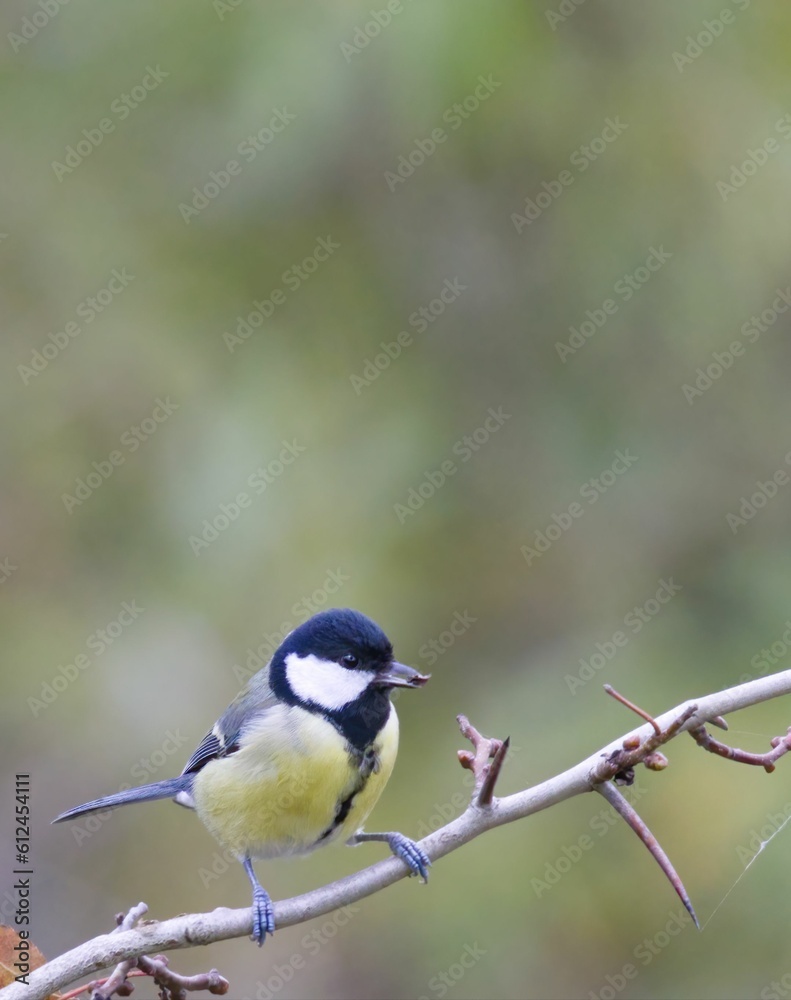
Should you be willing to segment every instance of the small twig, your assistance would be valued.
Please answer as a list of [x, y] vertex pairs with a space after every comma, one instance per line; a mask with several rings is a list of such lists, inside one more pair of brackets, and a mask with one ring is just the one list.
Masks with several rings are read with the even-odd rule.
[[604, 684], [603, 686], [606, 693], [634, 712], [639, 716], [652, 725], [657, 735], [661, 735], [661, 728], [654, 718], [646, 712], [630, 701], [618, 692], [609, 684]]
[[[132, 958], [120, 962], [108, 978], [90, 983], [87, 988], [92, 989], [91, 1000], [110, 1000], [115, 992], [120, 996], [132, 994], [133, 986], [127, 982], [130, 973], [135, 967], [136, 961]], [[132, 929], [137, 923], [148, 911], [148, 905], [142, 901], [129, 909], [128, 914], [120, 913], [116, 914], [116, 926], [111, 933], [116, 933]]]
[[688, 895], [684, 886], [668, 857], [634, 808], [612, 782], [604, 782], [596, 785], [596, 789], [614, 808], [635, 832], [662, 869], [687, 910], [690, 914], [697, 928], [700, 929], [700, 925]]
[[[119, 962], [111, 975], [105, 979], [95, 981], [61, 996], [60, 1000], [72, 1000], [88, 989], [92, 990], [91, 1000], [111, 1000], [113, 995], [129, 996], [135, 987], [127, 980], [133, 977], [150, 976], [160, 988], [163, 1000], [186, 1000], [188, 992], [204, 990], [216, 995], [224, 995], [229, 990], [229, 983], [215, 968], [209, 972], [189, 977], [181, 975], [168, 968], [168, 960], [163, 954], [152, 958], [144, 954]], [[111, 934], [131, 930], [148, 911], [147, 905], [143, 901], [130, 909], [126, 915], [119, 912], [116, 916], [116, 925]]]
[[778, 759], [791, 750], [791, 727], [785, 737], [774, 737], [771, 741], [772, 750], [763, 754], [755, 754], [731, 747], [713, 738], [707, 731], [704, 725], [689, 730], [690, 734], [697, 744], [706, 750], [717, 755], [745, 764], [764, 767], [767, 773], [775, 771], [775, 763]]
[[633, 767], [641, 763], [654, 770], [663, 770], [667, 765], [667, 759], [662, 755], [656, 753], [657, 749], [673, 738], [698, 711], [697, 704], [688, 705], [663, 729], [653, 717], [614, 690], [610, 685], [603, 685], [606, 692], [652, 725], [654, 732], [641, 741], [634, 736], [625, 738], [621, 745], [604, 758], [591, 773], [591, 781], [593, 785], [614, 779], [620, 784], [631, 784], [634, 779]]
[[[474, 753], [461, 750], [457, 752], [459, 761], [463, 767], [473, 771], [475, 780], [472, 803], [480, 807], [488, 807], [492, 803], [494, 788], [500, 773], [510, 742], [510, 737], [503, 740], [485, 737], [471, 724], [466, 716], [460, 714], [457, 719], [462, 736], [470, 740], [474, 748]], [[491, 758], [492, 764], [487, 763]]]
[[158, 955], [153, 958], [146, 956], [140, 956], [137, 960], [137, 965], [142, 971], [151, 976], [156, 984], [169, 994], [169, 1000], [185, 1000], [188, 992], [203, 990], [215, 995], [223, 995], [227, 993], [229, 988], [229, 983], [216, 969], [212, 969], [207, 973], [198, 974], [193, 976], [182, 976], [169, 968], [167, 958], [162, 955]]
[[130, 909], [126, 915], [119, 913], [116, 916], [116, 922], [117, 926], [113, 929], [112, 933], [122, 932], [133, 928], [137, 923], [148, 911], [148, 907], [146, 903], [141, 901]]
[[128, 959], [118, 964], [111, 975], [105, 980], [89, 984], [92, 989], [91, 1000], [110, 1000], [115, 993], [122, 996], [131, 994], [133, 987], [127, 981], [129, 975], [135, 964], [135, 959]]

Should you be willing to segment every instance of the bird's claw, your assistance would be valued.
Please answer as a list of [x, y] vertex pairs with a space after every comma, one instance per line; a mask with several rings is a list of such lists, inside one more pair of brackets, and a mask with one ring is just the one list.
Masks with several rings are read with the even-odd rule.
[[418, 844], [400, 833], [394, 833], [387, 840], [393, 853], [407, 864], [413, 874], [419, 875], [425, 884], [428, 880], [428, 868], [432, 865], [429, 857]]
[[274, 907], [268, 893], [259, 885], [253, 892], [253, 939], [258, 943], [259, 947], [264, 944], [267, 933], [273, 935], [275, 930]]

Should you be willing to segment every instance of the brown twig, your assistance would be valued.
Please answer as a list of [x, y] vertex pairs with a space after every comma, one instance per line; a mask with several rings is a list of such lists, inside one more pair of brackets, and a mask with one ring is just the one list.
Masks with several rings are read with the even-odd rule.
[[192, 976], [183, 976], [168, 968], [168, 959], [161, 954], [153, 958], [146, 956], [139, 956], [136, 963], [142, 971], [153, 978], [154, 982], [163, 989], [165, 1000], [186, 1000], [188, 992], [204, 990], [214, 995], [223, 995], [228, 992], [229, 982], [214, 968], [208, 972]]
[[774, 737], [771, 741], [772, 750], [763, 754], [756, 754], [732, 747], [717, 740], [708, 733], [704, 725], [689, 730], [690, 734], [697, 744], [707, 751], [734, 761], [755, 766], [762, 766], [768, 774], [775, 770], [775, 761], [791, 750], [791, 727], [785, 737]]
[[127, 980], [136, 963], [134, 959], [128, 959], [118, 964], [111, 975], [107, 979], [89, 984], [91, 991], [91, 1000], [110, 1000], [115, 993], [121, 996], [127, 996], [131, 994], [133, 987]]
[[[502, 740], [482, 736], [465, 715], [458, 715], [457, 720], [462, 735], [473, 743], [474, 753], [462, 750], [457, 752], [459, 761], [463, 767], [473, 771], [475, 782], [472, 800], [473, 804], [484, 808], [490, 806], [492, 802], [494, 789], [510, 744], [510, 737]], [[491, 758], [491, 764], [487, 763]]]
[[661, 735], [661, 728], [654, 718], [635, 704], [627, 699], [608, 684], [603, 685], [606, 694], [607, 693], [615, 699], [652, 725], [657, 735]]

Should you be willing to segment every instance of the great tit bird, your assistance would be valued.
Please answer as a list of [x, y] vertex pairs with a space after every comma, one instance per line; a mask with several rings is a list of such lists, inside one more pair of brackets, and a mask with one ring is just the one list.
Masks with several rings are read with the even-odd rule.
[[286, 636], [267, 666], [255, 674], [197, 748], [180, 776], [105, 796], [62, 813], [53, 823], [132, 802], [169, 798], [196, 811], [208, 830], [241, 861], [253, 888], [253, 936], [260, 946], [274, 930], [274, 910], [270, 897], [258, 881], [251, 861], [305, 853], [341, 839], [351, 845], [367, 841], [382, 841], [426, 882], [430, 860], [418, 845], [398, 832], [364, 833], [361, 827], [381, 794], [394, 767], [398, 743], [398, 718], [389, 697], [393, 687], [420, 687], [430, 678], [394, 660], [392, 644], [378, 625], [358, 611], [335, 608], [315, 615]]

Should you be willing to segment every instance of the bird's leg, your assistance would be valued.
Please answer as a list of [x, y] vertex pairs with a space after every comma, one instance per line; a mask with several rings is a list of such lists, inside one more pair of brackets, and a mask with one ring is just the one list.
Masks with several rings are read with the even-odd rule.
[[370, 833], [358, 832], [349, 842], [354, 845], [365, 842], [380, 841], [388, 843], [392, 853], [405, 862], [411, 870], [411, 874], [419, 874], [425, 884], [428, 880], [428, 868], [432, 865], [428, 856], [419, 845], [399, 832]]
[[253, 899], [252, 903], [253, 917], [253, 937], [257, 942], [259, 946], [263, 945], [267, 933], [273, 935], [275, 927], [274, 908], [271, 899], [259, 882], [254, 871], [251, 859], [247, 857], [241, 861], [253, 888]]

